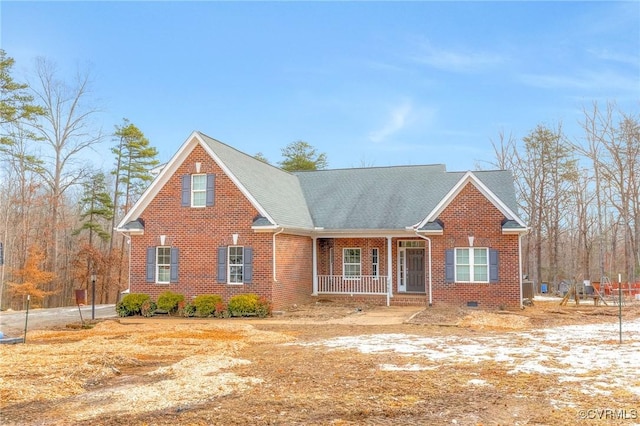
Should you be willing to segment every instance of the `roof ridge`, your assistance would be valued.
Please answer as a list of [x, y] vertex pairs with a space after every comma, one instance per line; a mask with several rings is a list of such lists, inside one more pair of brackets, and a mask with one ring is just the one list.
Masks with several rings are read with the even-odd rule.
[[235, 151], [240, 154], [248, 158], [277, 170], [290, 175], [294, 175], [292, 173], [285, 170], [270, 163], [262, 161], [251, 155], [237, 148], [210, 136], [200, 131], [195, 131], [203, 137], [207, 138], [228, 148]]
[[[291, 173], [296, 174], [322, 172], [347, 171], [382, 169], [388, 169], [411, 168], [425, 167], [442, 168], [446, 168], [446, 164], [438, 163], [431, 164], [426, 164], [404, 165], [375, 166], [369, 167], [347, 167], [331, 169], [306, 170], [302, 170], [293, 172]], [[444, 170], [446, 173], [446, 169]]]

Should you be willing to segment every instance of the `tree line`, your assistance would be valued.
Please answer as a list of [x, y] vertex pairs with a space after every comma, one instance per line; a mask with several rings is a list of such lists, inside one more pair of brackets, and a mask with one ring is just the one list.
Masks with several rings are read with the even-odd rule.
[[530, 227], [530, 232], [523, 240], [523, 266], [530, 279], [536, 283], [547, 282], [556, 290], [561, 279], [571, 282], [617, 282], [620, 274], [623, 284], [636, 283], [640, 274], [640, 122], [638, 114], [620, 110], [613, 101], [602, 105], [595, 103], [583, 109], [580, 138], [573, 140], [564, 135], [562, 123], [555, 126], [539, 125], [521, 140], [501, 133], [496, 141], [492, 142], [496, 159], [494, 165], [512, 171], [515, 178], [519, 206]]
[[[80, 72], [71, 80], [62, 79], [54, 63], [44, 58], [35, 60], [32, 81], [18, 82], [12, 75], [14, 60], [0, 50], [0, 308], [21, 309], [28, 294], [37, 306], [49, 307], [73, 304], [75, 289], [89, 289], [92, 275], [96, 276], [96, 299], [98, 303], [114, 303], [128, 284], [128, 250], [126, 238], [114, 232], [115, 226], [137, 200], [153, 178], [159, 165], [158, 152], [140, 129], [126, 118], [114, 126], [111, 132], [103, 132], [99, 118], [100, 110], [93, 104], [89, 72]], [[640, 126], [637, 114], [621, 111], [612, 102], [603, 106], [596, 103], [584, 109], [583, 134], [579, 140], [569, 140], [561, 126], [538, 125], [522, 140], [502, 133], [492, 143], [495, 153], [494, 167], [510, 170], [514, 175], [520, 212], [531, 228], [523, 239], [523, 269], [532, 281], [557, 284], [562, 279], [595, 280], [622, 273], [625, 281], [636, 282], [640, 273]], [[327, 156], [305, 141], [295, 141], [281, 150], [282, 160], [276, 164], [285, 171], [324, 169], [328, 167]], [[103, 170], [88, 163], [87, 159], [106, 143], [110, 144], [112, 165]], [[258, 152], [255, 157], [268, 163], [264, 155]]]

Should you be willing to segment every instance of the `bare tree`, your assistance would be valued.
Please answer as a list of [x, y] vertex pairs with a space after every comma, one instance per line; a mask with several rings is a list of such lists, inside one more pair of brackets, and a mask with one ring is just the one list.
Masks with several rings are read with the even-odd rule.
[[30, 85], [35, 99], [44, 109], [44, 116], [32, 127], [45, 147], [42, 158], [45, 163], [41, 176], [50, 190], [51, 221], [50, 232], [46, 241], [48, 248], [48, 264], [58, 279], [64, 281], [67, 277], [59, 273], [62, 269], [59, 263], [60, 225], [60, 209], [65, 192], [86, 177], [88, 170], [83, 164], [81, 155], [102, 140], [102, 135], [92, 121], [98, 110], [88, 104], [90, 93], [90, 84], [89, 73], [78, 73], [72, 84], [68, 84], [57, 77], [56, 65], [42, 57], [36, 60], [36, 83]]
[[[585, 146], [576, 142], [575, 147], [591, 161], [594, 172], [596, 192], [596, 201], [598, 208], [598, 225], [600, 244], [601, 275], [605, 276], [605, 264], [606, 252], [605, 247], [610, 248], [611, 258], [622, 258], [622, 264], [616, 266], [612, 263], [609, 275], [614, 274], [614, 269], [623, 270], [629, 283], [636, 280], [636, 271], [640, 263], [638, 244], [640, 237], [640, 169], [640, 121], [637, 116], [619, 111], [613, 103], [609, 102], [603, 109], [595, 102], [590, 110], [585, 109], [583, 127], [585, 131]], [[616, 236], [622, 234], [623, 256], [616, 256], [618, 243]], [[610, 219], [611, 231], [605, 225], [605, 220], [612, 210], [618, 214]], [[607, 237], [611, 232], [610, 242]]]
[[[560, 234], [563, 217], [563, 204], [568, 202], [569, 188], [567, 182], [575, 177], [575, 160], [571, 158], [569, 149], [562, 133], [562, 125], [553, 130], [540, 124], [522, 140], [521, 146], [512, 135], [507, 136], [501, 131], [498, 142], [492, 141], [496, 159], [495, 166], [512, 171], [514, 175], [519, 206], [530, 226], [531, 231], [525, 239], [524, 256], [526, 269], [535, 283], [549, 278], [557, 285]], [[543, 272], [544, 264], [549, 265]], [[546, 263], [543, 256], [546, 252]]]

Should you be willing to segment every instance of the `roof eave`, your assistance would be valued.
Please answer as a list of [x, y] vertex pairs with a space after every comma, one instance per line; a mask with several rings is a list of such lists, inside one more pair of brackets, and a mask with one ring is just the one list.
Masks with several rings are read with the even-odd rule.
[[140, 235], [144, 235], [144, 230], [135, 230], [119, 228], [115, 228], [115, 231], [129, 236], [133, 236], [136, 235], [136, 236]]
[[524, 235], [528, 233], [529, 232], [529, 228], [503, 228], [502, 230], [502, 234], [505, 235]]

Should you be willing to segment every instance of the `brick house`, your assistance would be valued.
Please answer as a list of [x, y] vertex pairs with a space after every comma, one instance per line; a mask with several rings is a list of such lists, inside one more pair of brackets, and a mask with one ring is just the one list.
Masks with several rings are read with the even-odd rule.
[[256, 293], [271, 300], [275, 308], [311, 301], [318, 297], [364, 301], [381, 304], [452, 305], [475, 306], [486, 309], [521, 306], [521, 237], [528, 229], [518, 216], [512, 175], [506, 171], [447, 172], [443, 165], [380, 167], [289, 173], [267, 164], [199, 132], [193, 132], [119, 224], [117, 230], [130, 238], [130, 291], [155, 297], [167, 290], [184, 294], [187, 300], [199, 294], [220, 294], [226, 301], [235, 294]]

